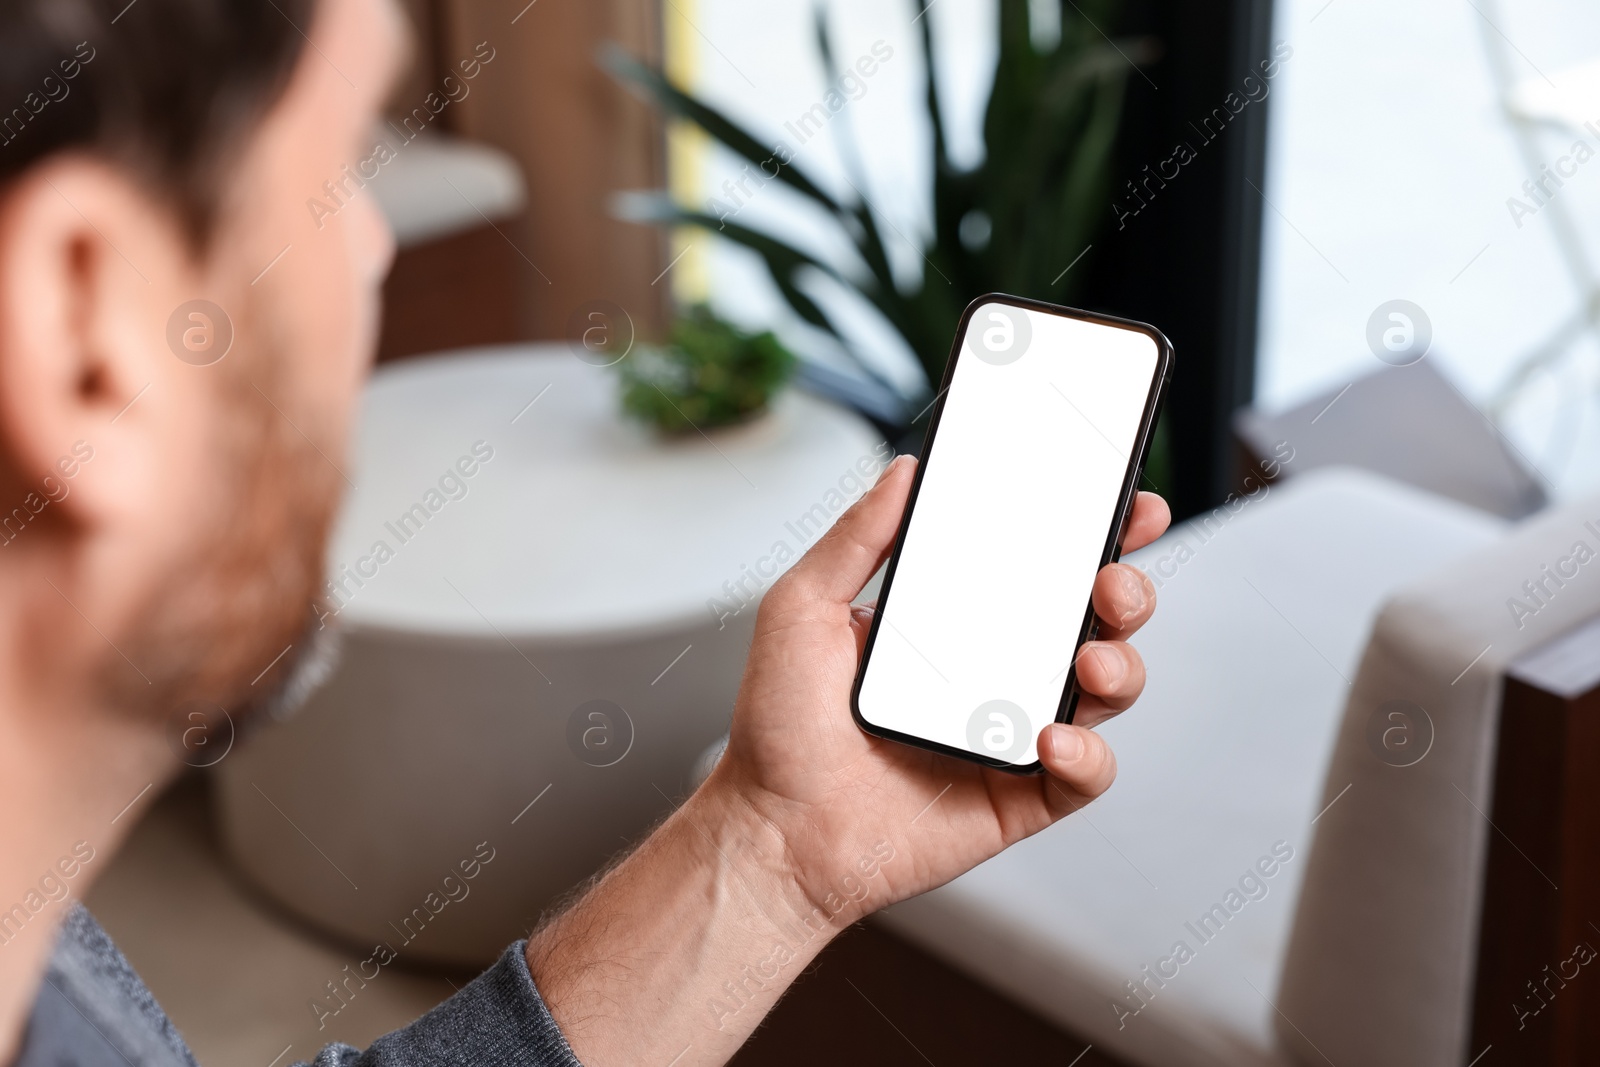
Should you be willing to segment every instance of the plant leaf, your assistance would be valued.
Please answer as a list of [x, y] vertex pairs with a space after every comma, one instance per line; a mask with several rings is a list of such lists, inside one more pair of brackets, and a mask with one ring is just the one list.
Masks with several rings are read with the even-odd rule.
[[[863, 188], [868, 181], [847, 108], [836, 117], [834, 125], [838, 150], [848, 175], [847, 180], [858, 196], [852, 214], [861, 228], [850, 234], [858, 253], [881, 287], [894, 290], [895, 284], [885, 245]], [[814, 9], [816, 42], [826, 84], [831, 88], [839, 72], [832, 46], [825, 5], [819, 2]]]
[[844, 287], [871, 297], [870, 293], [835, 267], [779, 239], [745, 226], [677, 205], [663, 194], [636, 194], [626, 198], [624, 215], [632, 221], [694, 226], [721, 236], [759, 254], [784, 299], [801, 319], [831, 336], [863, 374], [899, 395], [899, 391], [855, 351], [824, 310], [799, 287], [798, 276], [806, 269], [816, 270]]
[[[615, 76], [640, 88], [665, 111], [699, 126], [723, 145], [761, 169], [764, 177], [776, 178], [838, 215], [846, 214], [847, 209], [808, 177], [793, 162], [785, 163], [778, 159], [779, 153], [719, 111], [676, 87], [660, 72], [639, 61], [614, 43], [602, 48], [601, 63]], [[776, 174], [768, 174], [765, 167], [775, 165]]]

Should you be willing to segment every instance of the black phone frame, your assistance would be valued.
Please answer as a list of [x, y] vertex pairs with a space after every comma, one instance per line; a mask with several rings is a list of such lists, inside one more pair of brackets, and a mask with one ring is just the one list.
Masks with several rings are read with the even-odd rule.
[[[1146, 334], [1158, 345], [1158, 361], [1138, 433], [1100, 563], [1100, 569], [1120, 558], [1121, 547], [1153, 440], [1154, 429], [1171, 380], [1174, 352], [1171, 342], [1157, 328], [1139, 321], [993, 292], [976, 298], [962, 313], [922, 449], [922, 454], [886, 569], [878, 601], [850, 694], [850, 713], [860, 729], [871, 735], [1019, 775], [1038, 775], [1044, 770], [1040, 762], [1018, 765], [873, 724], [860, 713], [859, 697], [922, 483], [930, 464], [939, 426], [971, 318], [981, 306], [994, 303]], [[1076, 677], [1077, 653], [1098, 629], [1091, 596], [1073, 653], [1054, 722], [1072, 723], [1080, 694]]]

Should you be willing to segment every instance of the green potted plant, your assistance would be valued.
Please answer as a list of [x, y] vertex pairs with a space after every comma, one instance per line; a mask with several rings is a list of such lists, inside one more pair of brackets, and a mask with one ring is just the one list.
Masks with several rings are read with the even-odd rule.
[[[609, 49], [603, 60], [615, 75], [634, 85], [671, 116], [696, 124], [723, 145], [821, 207], [858, 254], [856, 270], [825, 261], [769, 233], [676, 202], [666, 193], [633, 194], [622, 202], [627, 216], [656, 224], [700, 227], [753, 250], [761, 257], [784, 299], [802, 319], [835, 338], [864, 378], [896, 400], [893, 422], [903, 431], [924, 418], [933, 391], [926, 385], [910, 394], [893, 386], [842, 332], [826, 307], [807, 292], [809, 274], [820, 274], [860, 294], [907, 343], [931, 384], [940, 380], [960, 313], [971, 299], [992, 290], [1071, 304], [1082, 277], [1071, 270], [1110, 219], [1110, 169], [1128, 75], [1155, 52], [1146, 39], [1111, 41], [1099, 29], [1112, 22], [1120, 0], [1061, 0], [1049, 34], [1034, 22], [1030, 0], [998, 0], [999, 55], [984, 122], [985, 157], [975, 166], [962, 168], [951, 159], [939, 100], [929, 3], [912, 0], [927, 77], [923, 117], [932, 130], [933, 212], [920, 234], [923, 271], [911, 281], [894, 277], [879, 217], [860, 190], [871, 188], [846, 121], [835, 122], [855, 194], [842, 199], [827, 191], [794, 159], [773, 169], [775, 147], [618, 48]], [[819, 7], [815, 29], [818, 54], [831, 85], [839, 74], [825, 15]]]
[[641, 345], [618, 364], [624, 411], [670, 435], [746, 422], [766, 411], [772, 398], [791, 376], [797, 360], [771, 332], [747, 333], [717, 317], [708, 306], [700, 305], [690, 309], [674, 323], [666, 345]]

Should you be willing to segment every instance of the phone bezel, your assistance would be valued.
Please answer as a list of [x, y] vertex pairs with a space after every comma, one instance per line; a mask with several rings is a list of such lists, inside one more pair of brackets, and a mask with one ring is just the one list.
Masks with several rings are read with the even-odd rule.
[[[1140, 479], [1150, 452], [1155, 425], [1169, 385], [1174, 354], [1170, 341], [1157, 328], [1139, 321], [993, 292], [973, 300], [962, 313], [923, 444], [921, 456], [885, 572], [879, 598], [851, 691], [849, 708], [856, 723], [865, 733], [1019, 775], [1037, 775], [1044, 770], [1039, 760], [1023, 765], [995, 760], [976, 753], [873, 724], [860, 711], [859, 696], [920, 490], [930, 462], [944, 408], [972, 315], [983, 305], [999, 303], [1037, 312], [1143, 333], [1157, 344], [1158, 360], [1138, 431], [1136, 446], [1129, 462], [1101, 558], [1100, 569], [1118, 559]], [[1054, 722], [1072, 722], [1079, 694], [1076, 678], [1076, 654], [1095, 629], [1096, 622], [1092, 599], [1086, 607]]]

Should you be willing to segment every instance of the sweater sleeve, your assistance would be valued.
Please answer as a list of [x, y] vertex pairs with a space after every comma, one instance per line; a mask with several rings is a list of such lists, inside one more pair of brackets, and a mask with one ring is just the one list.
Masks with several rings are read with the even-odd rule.
[[315, 1058], [309, 1067], [544, 1067], [583, 1067], [568, 1045], [535, 986], [527, 965], [524, 941], [509, 946], [496, 963], [452, 997], [407, 1026], [378, 1038], [365, 1052], [343, 1044], [327, 1045]]

